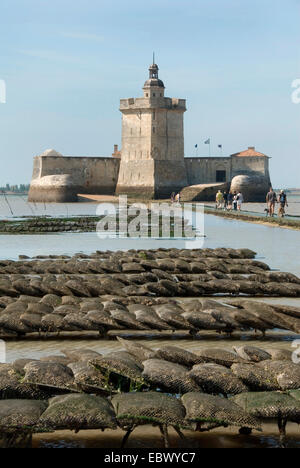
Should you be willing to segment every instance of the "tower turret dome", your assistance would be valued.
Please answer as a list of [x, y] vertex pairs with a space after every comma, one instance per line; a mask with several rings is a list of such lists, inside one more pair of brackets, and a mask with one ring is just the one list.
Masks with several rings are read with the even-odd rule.
[[154, 60], [153, 63], [149, 68], [149, 79], [145, 82], [144, 87], [145, 88], [153, 88], [151, 87], [165, 88], [163, 81], [159, 79], [158, 75], [159, 69], [158, 65], [154, 63]]

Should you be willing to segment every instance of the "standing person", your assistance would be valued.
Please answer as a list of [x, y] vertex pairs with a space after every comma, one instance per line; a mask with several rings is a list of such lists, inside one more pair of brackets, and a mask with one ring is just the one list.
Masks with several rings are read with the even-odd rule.
[[233, 195], [231, 191], [229, 191], [228, 196], [227, 202], [228, 210], [232, 210], [233, 200]]
[[171, 197], [171, 203], [173, 204], [175, 201], [175, 192], [172, 192]]
[[240, 191], [237, 195], [237, 206], [239, 212], [240, 210], [241, 212], [242, 204], [244, 200], [243, 196], [241, 192]]
[[236, 190], [233, 194], [233, 207], [234, 211], [237, 211], [237, 205], [238, 201], [237, 197], [237, 193]]
[[217, 194], [216, 195], [216, 207], [217, 209], [221, 208], [222, 204], [224, 200], [223, 195], [221, 191], [222, 190], [218, 190]]
[[175, 197], [175, 199], [176, 203], [180, 203], [180, 193], [177, 193]]
[[284, 190], [281, 190], [278, 199], [278, 203], [280, 204], [278, 214], [280, 217], [284, 217], [285, 213], [285, 207], [288, 207], [287, 199], [287, 195], [285, 194]]
[[275, 192], [271, 186], [270, 189], [266, 197], [266, 200], [268, 208], [268, 213], [270, 216], [274, 216], [275, 209], [275, 205], [277, 201], [277, 196]]
[[228, 195], [229, 195], [227, 191], [225, 191], [223, 195], [224, 203], [224, 210], [227, 210], [228, 204]]

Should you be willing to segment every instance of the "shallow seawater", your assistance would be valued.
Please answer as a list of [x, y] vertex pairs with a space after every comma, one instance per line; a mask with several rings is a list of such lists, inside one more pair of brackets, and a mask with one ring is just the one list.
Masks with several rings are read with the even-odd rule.
[[7, 195], [6, 198], [0, 194], [0, 219], [12, 219], [16, 218], [37, 216], [46, 217], [64, 217], [82, 215], [88, 216], [96, 214], [97, 203], [81, 202], [83, 203], [28, 203], [26, 195]]
[[[247, 333], [235, 333], [229, 337], [212, 332], [204, 332], [192, 340], [186, 333], [172, 335], [170, 334], [165, 334], [160, 337], [154, 333], [150, 336], [144, 336], [130, 331], [118, 335], [128, 339], [133, 339], [138, 342], [154, 349], [169, 345], [178, 346], [196, 353], [204, 348], [225, 348], [231, 351], [235, 346], [246, 345], [251, 345], [263, 348], [268, 348], [285, 349], [293, 351], [293, 342], [300, 339], [300, 335], [295, 334], [278, 330], [278, 331], [269, 331], [264, 339], [260, 333], [255, 334], [251, 332]], [[75, 348], [82, 349], [91, 349], [100, 353], [105, 354], [123, 349], [122, 345], [115, 339], [99, 339], [96, 334], [92, 336], [87, 333], [84, 337], [80, 336], [68, 338], [32, 339], [28, 338], [21, 341], [7, 341], [6, 346], [7, 358], [7, 362], [11, 362], [17, 359], [24, 358], [30, 358], [39, 359], [46, 356], [62, 354], [62, 350], [70, 350]]]
[[204, 223], [204, 236], [192, 241], [181, 239], [162, 239], [150, 238], [146, 239], [116, 238], [100, 239], [96, 233], [75, 233], [28, 235], [0, 235], [0, 259], [17, 259], [19, 254], [24, 254], [29, 256], [53, 254], [74, 254], [78, 252], [91, 253], [97, 250], [109, 250], [114, 251], [118, 250], [168, 248], [214, 248], [219, 247], [242, 248], [249, 248], [257, 252], [258, 259], [262, 259], [270, 265], [272, 269], [278, 269], [291, 272], [300, 275], [300, 231], [284, 229], [278, 227], [268, 226], [226, 219], [205, 214]]

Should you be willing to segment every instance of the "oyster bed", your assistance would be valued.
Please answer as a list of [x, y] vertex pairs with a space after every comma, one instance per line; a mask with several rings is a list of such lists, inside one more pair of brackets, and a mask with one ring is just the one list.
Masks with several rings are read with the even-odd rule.
[[[235, 330], [260, 330], [263, 334], [268, 330], [278, 328], [300, 333], [300, 309], [282, 305], [270, 305], [248, 301], [249, 297], [300, 297], [300, 279], [294, 274], [270, 270], [268, 265], [255, 259], [255, 253], [247, 249], [210, 249], [194, 250], [160, 249], [155, 251], [97, 252], [92, 255], [77, 254], [73, 257], [41, 257], [30, 259], [21, 257], [19, 261], [0, 260], [0, 336], [12, 336], [21, 337], [27, 334], [38, 333], [47, 334], [65, 332], [96, 331], [102, 336], [113, 330], [189, 330], [192, 336], [203, 330], [214, 330], [220, 333], [231, 333]], [[206, 296], [223, 296], [222, 303], [206, 299]], [[183, 298], [195, 298], [188, 302]]]
[[263, 350], [257, 347], [241, 346], [231, 351], [222, 349], [203, 349], [197, 354], [172, 346], [165, 346], [155, 351], [138, 343], [120, 339], [125, 350], [103, 355], [87, 349], [64, 351], [59, 355], [46, 357], [40, 360], [20, 359], [11, 364], [0, 364], [0, 447], [31, 445], [32, 433], [51, 432], [64, 429], [77, 431], [89, 429], [101, 430], [122, 428], [126, 432], [123, 442], [123, 447], [131, 433], [138, 425], [152, 424], [158, 426], [168, 447], [168, 426], [174, 427], [180, 437], [184, 439], [184, 430], [205, 432], [220, 427], [236, 426], [242, 434], [261, 429], [261, 424], [267, 420], [277, 420], [281, 446], [286, 442], [286, 426], [289, 421], [300, 423], [300, 366], [291, 361], [291, 353], [281, 350]]
[[261, 338], [271, 330], [274, 335], [281, 329], [300, 335], [300, 308], [279, 303], [269, 304], [256, 299], [270, 297], [300, 297], [300, 278], [290, 273], [273, 271], [249, 249], [219, 249], [194, 250], [163, 249], [144, 251], [97, 252], [93, 255], [20, 257], [18, 261], [0, 260], [0, 338], [21, 339], [33, 334], [42, 338], [63, 334], [65, 339], [73, 333], [97, 332], [99, 340], [108, 336], [119, 340], [124, 350], [104, 354], [88, 349], [62, 349], [61, 355], [50, 355], [39, 359], [19, 359], [10, 364], [0, 364], [0, 447], [31, 446], [32, 434], [62, 430], [115, 430], [119, 427], [125, 431], [122, 447], [138, 425], [153, 424], [161, 431], [165, 446], [169, 448], [168, 427], [174, 427], [181, 440], [185, 441], [186, 431], [209, 431], [219, 427], [236, 426], [243, 435], [259, 429], [266, 420], [277, 421], [281, 447], [286, 444], [286, 426], [289, 421], [300, 423], [300, 367], [288, 350], [238, 344], [231, 349], [209, 347], [191, 351], [172, 345], [162, 346], [155, 350], [134, 340], [125, 340], [117, 335], [129, 332], [167, 332], [171, 338], [173, 332], [188, 332], [191, 339], [208, 330], [227, 335], [236, 331], [261, 332]]

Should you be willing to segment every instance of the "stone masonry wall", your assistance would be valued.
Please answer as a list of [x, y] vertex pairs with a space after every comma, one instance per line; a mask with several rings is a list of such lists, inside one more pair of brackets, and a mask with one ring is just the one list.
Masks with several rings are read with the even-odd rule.
[[188, 180], [188, 185], [209, 184], [216, 182], [216, 170], [222, 170], [226, 171], [226, 182], [230, 182], [232, 177], [231, 170], [231, 158], [227, 157], [208, 157], [206, 158], [185, 158], [185, 162]]
[[[101, 194], [114, 194], [116, 187], [119, 172], [120, 160], [116, 158], [86, 157], [57, 157], [51, 156], [45, 157], [37, 156], [34, 160], [33, 174], [29, 196], [29, 200], [37, 202], [76, 201], [78, 193]], [[70, 176], [62, 180], [66, 180], [65, 185], [58, 187], [56, 176]]]

